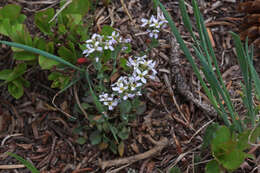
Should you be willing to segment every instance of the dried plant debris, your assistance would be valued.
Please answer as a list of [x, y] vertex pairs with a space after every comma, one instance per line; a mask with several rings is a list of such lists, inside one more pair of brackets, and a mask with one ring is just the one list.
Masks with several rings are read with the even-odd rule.
[[258, 57], [260, 57], [260, 0], [253, 0], [255, 1], [250, 1], [244, 2], [239, 4], [238, 9], [241, 12], [247, 13], [243, 20], [243, 22], [240, 29], [241, 29], [240, 35], [242, 40], [245, 40], [247, 36], [248, 37], [249, 43], [253, 43], [255, 47], [256, 52], [255, 56]]

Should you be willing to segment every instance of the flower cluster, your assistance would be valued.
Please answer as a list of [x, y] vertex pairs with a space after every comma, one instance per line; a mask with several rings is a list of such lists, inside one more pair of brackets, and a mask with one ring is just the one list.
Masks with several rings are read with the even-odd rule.
[[131, 99], [135, 97], [136, 96], [140, 96], [141, 94], [141, 87], [145, 84], [147, 83], [147, 79], [154, 79], [157, 73], [155, 69], [155, 61], [151, 60], [147, 60], [147, 56], [145, 55], [140, 57], [129, 58], [127, 65], [127, 66], [131, 67], [133, 72], [131, 76], [121, 76], [115, 83], [111, 85], [114, 92], [110, 97], [107, 93], [103, 93], [103, 94], [99, 96], [101, 102], [108, 107], [109, 110], [113, 110], [114, 107], [123, 100]]
[[[114, 51], [117, 44], [124, 43], [128, 43], [132, 40], [128, 39], [124, 39], [120, 36], [118, 32], [115, 31], [114, 30], [110, 36], [105, 36], [97, 34], [96, 33], [92, 35], [91, 39], [87, 40], [86, 43], [86, 48], [83, 52], [83, 53], [86, 57], [95, 52], [101, 52], [101, 53], [105, 50], [109, 50]], [[96, 61], [98, 61], [98, 58], [96, 58]], [[125, 49], [125, 47], [121, 48], [124, 49]]]
[[109, 111], [110, 110], [113, 110], [114, 107], [118, 105], [118, 99], [114, 98], [114, 95], [112, 94], [110, 95], [106, 93], [101, 93], [103, 94], [99, 95], [99, 99], [102, 103], [103, 102], [104, 105], [108, 106]]
[[158, 15], [156, 19], [156, 17], [152, 15], [150, 19], [149, 20], [144, 18], [141, 19], [142, 24], [141, 27], [147, 27], [148, 25], [148, 29], [146, 30], [149, 34], [150, 37], [153, 38], [157, 39], [158, 37], [158, 33], [159, 33], [161, 28], [165, 28], [167, 23], [168, 23], [168, 22], [163, 15], [163, 14], [159, 15]]

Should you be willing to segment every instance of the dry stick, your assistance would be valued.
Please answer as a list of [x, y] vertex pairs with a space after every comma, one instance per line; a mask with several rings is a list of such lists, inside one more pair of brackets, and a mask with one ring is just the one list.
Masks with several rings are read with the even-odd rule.
[[172, 163], [169, 167], [168, 165], [167, 171], [168, 170], [173, 167], [181, 160], [188, 154], [196, 150], [202, 146], [203, 145], [200, 145], [192, 149], [191, 150], [184, 153], [180, 154], [173, 164]]
[[61, 109], [55, 104], [55, 100], [58, 95], [62, 93], [62, 91], [58, 91], [60, 92], [56, 93], [52, 100], [52, 103], [56, 110], [60, 111], [61, 112], [65, 115], [70, 118], [74, 119], [76, 118], [71, 115], [67, 113]]
[[49, 22], [50, 23], [64, 10], [71, 2], [72, 4], [72, 0], [67, 0], [67, 1], [57, 12]]
[[124, 2], [124, 0], [120, 0], [120, 1], [122, 5], [124, 10], [128, 16], [131, 21], [133, 21], [132, 17], [129, 12]]
[[[181, 109], [180, 108], [180, 107], [175, 98], [174, 93], [169, 80], [168, 76], [165, 74], [163, 74], [164, 80], [170, 94], [174, 103], [177, 108], [177, 109], [185, 121], [185, 123], [188, 123], [188, 121], [185, 116]], [[192, 127], [190, 128], [193, 130], [194, 130]]]
[[104, 161], [99, 161], [99, 164], [102, 169], [113, 166], [117, 166], [125, 164], [131, 164], [137, 161], [142, 160], [148, 158], [162, 150], [165, 147], [169, 144], [169, 142], [167, 138], [163, 137], [160, 141], [156, 142], [156, 146], [153, 148], [143, 153], [128, 157], [114, 160]]
[[212, 120], [211, 120], [205, 124], [198, 130], [194, 133], [187, 143], [190, 143], [195, 136], [199, 133], [201, 132], [199, 131], [201, 131], [206, 127], [214, 121]]
[[88, 115], [81, 105], [78, 95], [76, 85], [73, 86], [74, 96], [76, 101], [80, 109], [84, 115], [87, 120], [88, 120]]
[[21, 164], [17, 164], [19, 165], [0, 165], [0, 170], [3, 169], [14, 169], [21, 168], [25, 168], [25, 165]]

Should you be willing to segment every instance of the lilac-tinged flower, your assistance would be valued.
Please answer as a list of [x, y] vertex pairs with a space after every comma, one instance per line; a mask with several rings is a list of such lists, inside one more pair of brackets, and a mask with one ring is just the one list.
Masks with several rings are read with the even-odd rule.
[[123, 84], [125, 83], [119, 83], [116, 87], [112, 87], [112, 90], [118, 92], [118, 93], [122, 93], [128, 89], [128, 86], [126, 85]]
[[137, 68], [135, 71], [136, 75], [136, 79], [137, 81], [140, 80], [145, 84], [147, 82], [145, 76], [146, 78], [147, 73], [148, 75], [148, 70], [143, 71], [143, 72], [139, 69]]
[[115, 106], [116, 107], [118, 105], [118, 101], [119, 100], [115, 99], [114, 100], [106, 102], [104, 102], [104, 105], [108, 106], [109, 111], [110, 110], [113, 110]]

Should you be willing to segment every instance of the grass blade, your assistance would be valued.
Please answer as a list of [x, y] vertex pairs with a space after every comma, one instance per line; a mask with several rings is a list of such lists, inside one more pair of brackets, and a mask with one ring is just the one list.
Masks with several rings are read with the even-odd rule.
[[41, 55], [45, 57], [56, 61], [60, 63], [68, 66], [76, 70], [83, 72], [84, 70], [74, 65], [69, 62], [64, 60], [60, 57], [54, 55], [39, 49], [35, 48], [25, 45], [17, 43], [5, 41], [0, 40], [0, 43], [5, 44], [9, 46], [10, 46], [26, 50], [27, 51]]
[[14, 153], [8, 152], [7, 153], [8, 155], [15, 158], [16, 159], [23, 164], [33, 173], [39, 173], [41, 172], [36, 169], [38, 168], [36, 168], [31, 164], [33, 163], [31, 163], [20, 156]]

